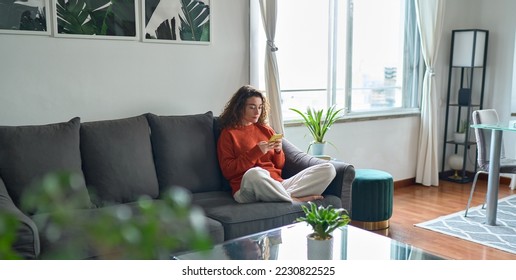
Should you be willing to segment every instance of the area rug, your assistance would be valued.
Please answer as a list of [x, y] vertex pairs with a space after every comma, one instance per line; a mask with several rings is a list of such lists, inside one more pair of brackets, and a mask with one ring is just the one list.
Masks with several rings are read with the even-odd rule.
[[485, 224], [486, 216], [486, 209], [482, 209], [481, 205], [471, 208], [468, 212], [468, 216], [464, 218], [464, 211], [440, 217], [436, 219], [414, 225], [415, 226], [453, 236], [492, 247], [515, 254], [516, 254], [516, 195], [512, 195], [498, 201], [497, 221], [495, 226], [490, 226]]

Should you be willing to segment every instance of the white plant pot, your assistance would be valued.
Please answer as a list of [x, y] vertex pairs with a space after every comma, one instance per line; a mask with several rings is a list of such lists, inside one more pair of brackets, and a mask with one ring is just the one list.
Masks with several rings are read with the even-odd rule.
[[465, 140], [466, 134], [464, 133], [455, 133], [454, 136], [454, 141], [457, 143], [465, 143], [466, 138]]
[[329, 260], [333, 259], [333, 238], [326, 240], [317, 240], [312, 237], [313, 233], [307, 236], [307, 256], [308, 260]]
[[324, 155], [324, 151], [325, 149], [326, 143], [314, 142], [311, 143], [312, 155], [318, 156], [321, 155]]

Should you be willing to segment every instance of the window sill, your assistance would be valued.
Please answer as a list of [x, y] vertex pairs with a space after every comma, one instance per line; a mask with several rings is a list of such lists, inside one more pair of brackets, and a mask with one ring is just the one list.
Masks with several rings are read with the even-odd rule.
[[[336, 123], [357, 122], [364, 121], [381, 120], [390, 119], [411, 117], [420, 115], [420, 109], [404, 109], [406, 110], [392, 111], [381, 111], [377, 112], [357, 113], [348, 114], [336, 121]], [[284, 127], [293, 127], [303, 125], [303, 123], [300, 118], [299, 120], [288, 120], [284, 121]]]

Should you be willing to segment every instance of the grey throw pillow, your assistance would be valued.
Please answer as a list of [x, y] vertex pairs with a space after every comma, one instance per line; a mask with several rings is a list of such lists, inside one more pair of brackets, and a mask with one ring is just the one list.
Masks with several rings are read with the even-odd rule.
[[[89, 208], [91, 204], [81, 168], [80, 141], [79, 136], [80, 118], [76, 117], [67, 122], [44, 125], [22, 126], [0, 126], [0, 176], [3, 180], [8, 192], [16, 206], [20, 207], [22, 195], [34, 185], [37, 187], [39, 181], [46, 175], [53, 172], [67, 172], [77, 174], [81, 182], [77, 195], [83, 198], [77, 208]], [[33, 209], [35, 213], [38, 209]]]
[[81, 142], [81, 149], [83, 164], [83, 170], [87, 185], [92, 192], [92, 201], [98, 206], [136, 201], [140, 196], [146, 195], [156, 199], [159, 192], [150, 139], [150, 132], [146, 117], [142, 116], [113, 120], [109, 120], [83, 123], [80, 130]]
[[161, 193], [165, 189], [172, 186], [179, 186], [187, 188], [192, 192], [201, 192], [221, 190], [222, 185], [221, 178], [221, 174], [217, 158], [215, 138], [213, 128], [213, 115], [211, 111], [204, 114], [173, 116], [159, 116], [152, 114], [146, 114], [151, 128], [151, 137], [157, 172]]

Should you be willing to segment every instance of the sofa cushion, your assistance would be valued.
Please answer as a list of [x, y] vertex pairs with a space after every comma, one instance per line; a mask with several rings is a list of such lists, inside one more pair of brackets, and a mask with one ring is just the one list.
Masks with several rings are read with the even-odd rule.
[[[215, 143], [217, 143], [220, 136], [220, 134], [222, 130], [219, 119], [221, 119], [217, 116], [214, 116], [213, 128], [214, 130], [215, 139]], [[221, 176], [222, 182], [222, 191], [232, 191], [230, 183], [225, 177]]]
[[83, 163], [83, 170], [88, 188], [92, 193], [92, 201], [98, 206], [102, 206], [115, 203], [122, 203], [135, 201], [140, 195], [147, 195], [153, 198], [158, 196], [158, 185], [151, 147], [149, 127], [144, 115], [134, 117], [114, 120], [99, 121], [82, 123], [80, 133], [81, 141], [80, 145]]
[[84, 182], [84, 178], [81, 169], [81, 157], [79, 145], [80, 143], [79, 137], [80, 119], [77, 117], [67, 122], [44, 125], [22, 126], [0, 126], [0, 176], [3, 180], [10, 196], [16, 206], [20, 207], [22, 194], [35, 184], [47, 174], [56, 171], [76, 173], [81, 181], [78, 193], [84, 197], [82, 205], [77, 205], [78, 208], [89, 208], [91, 203]]
[[[207, 216], [220, 222], [224, 228], [224, 236], [225, 240], [233, 239], [239, 237], [294, 223], [296, 218], [304, 215], [301, 207], [302, 203], [280, 202], [261, 202], [241, 204], [237, 203], [232, 197], [230, 192], [219, 192], [210, 192], [193, 194], [193, 204], [197, 205], [203, 208]], [[326, 206], [331, 205], [337, 208], [341, 208], [341, 203], [338, 197], [331, 195], [327, 195], [321, 200], [313, 201], [318, 205], [322, 205]]]
[[213, 129], [213, 115], [211, 111], [204, 114], [175, 116], [159, 116], [149, 113], [147, 116], [151, 130], [151, 138], [157, 173], [160, 187], [160, 191], [172, 186], [181, 186], [187, 188], [193, 193], [200, 192], [220, 190], [222, 186], [221, 175], [216, 152], [216, 146]]

